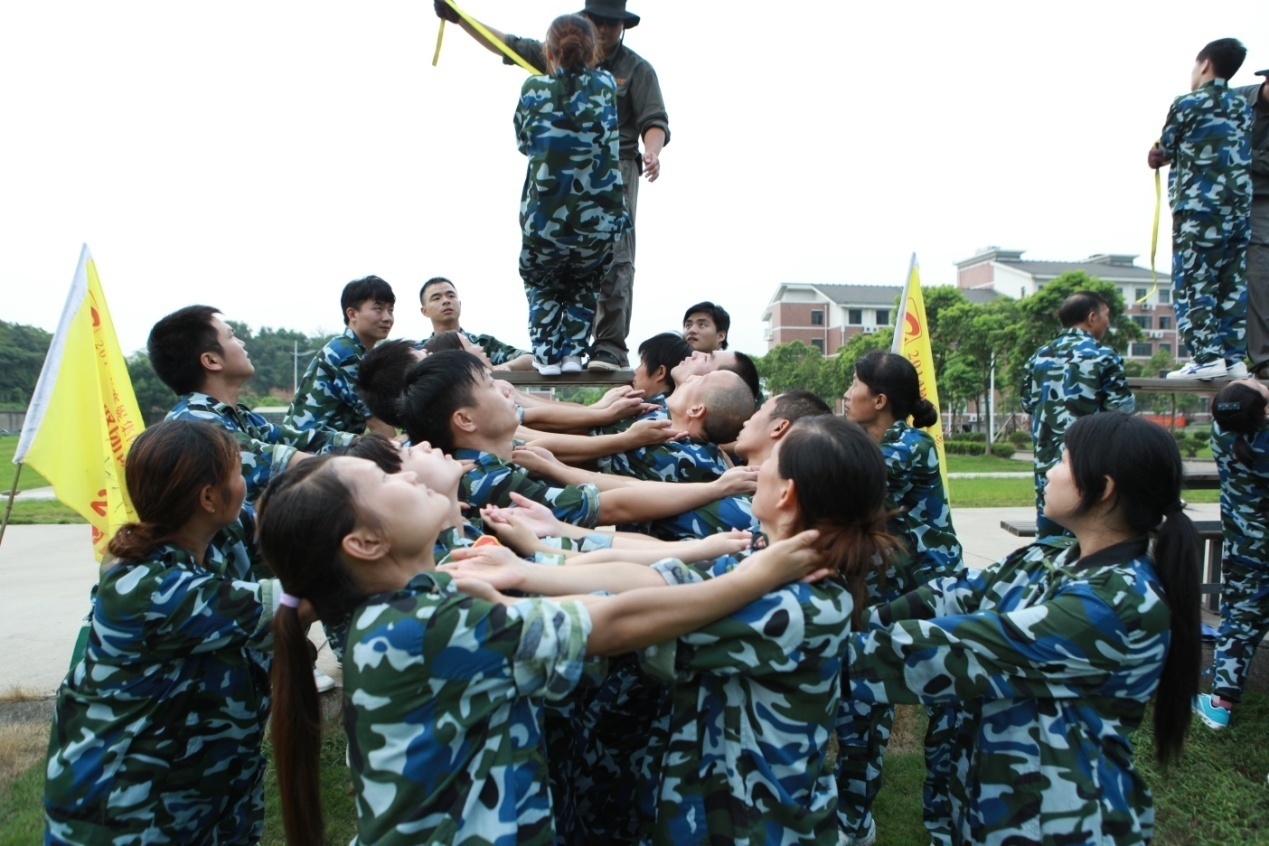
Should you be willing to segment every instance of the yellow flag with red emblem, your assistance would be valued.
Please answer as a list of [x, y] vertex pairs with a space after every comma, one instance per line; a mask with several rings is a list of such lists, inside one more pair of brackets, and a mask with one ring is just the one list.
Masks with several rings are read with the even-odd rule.
[[941, 413], [938, 396], [929, 329], [919, 276], [919, 266], [914, 252], [911, 259], [909, 272], [900, 303], [896, 321], [892, 352], [908, 359], [917, 371], [921, 397], [930, 401], [940, 416], [933, 425], [925, 430], [935, 439], [944, 492], [949, 495]]

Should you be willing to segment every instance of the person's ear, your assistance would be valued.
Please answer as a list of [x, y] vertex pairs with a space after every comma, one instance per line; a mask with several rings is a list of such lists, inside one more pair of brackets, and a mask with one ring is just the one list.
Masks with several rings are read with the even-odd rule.
[[777, 510], [786, 513], [797, 513], [800, 507], [795, 481], [790, 479], [780, 481], [780, 489], [776, 501]]
[[389, 551], [388, 544], [375, 532], [363, 526], [358, 526], [341, 540], [341, 548], [345, 554], [352, 558], [363, 561], [373, 561], [384, 557]]
[[214, 351], [210, 350], [202, 352], [199, 357], [200, 363], [204, 370], [211, 372], [220, 372], [223, 368], [223, 362], [221, 358], [221, 354]]
[[357, 308], [351, 306], [345, 309], [345, 314], [346, 322], [350, 325], [358, 312]]
[[876, 411], [881, 411], [887, 408], [889, 404], [889, 400], [888, 395], [882, 393], [875, 395], [874, 400]]
[[1107, 475], [1103, 477], [1105, 481], [1105, 486], [1102, 494], [1100, 500], [1103, 503], [1113, 502], [1117, 494], [1117, 489], [1114, 479]]
[[659, 365], [656, 371], [649, 376], [650, 381], [657, 382], [665, 382], [669, 376], [669, 371], [665, 365]]
[[476, 432], [479, 427], [475, 418], [472, 414], [472, 409], [464, 407], [455, 410], [450, 419], [451, 428], [470, 434]]
[[220, 497], [215, 486], [209, 484], [201, 487], [199, 490], [197, 499], [199, 508], [210, 514], [214, 514], [218, 510]]
[[777, 418], [776, 424], [769, 434], [770, 439], [774, 441], [780, 440], [788, 430], [791, 425], [790, 421], [784, 418]]

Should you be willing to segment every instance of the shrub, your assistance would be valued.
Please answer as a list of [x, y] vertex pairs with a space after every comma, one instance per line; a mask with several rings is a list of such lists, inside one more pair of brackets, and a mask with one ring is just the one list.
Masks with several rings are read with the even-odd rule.
[[1019, 429], [1009, 434], [1009, 440], [1017, 450], [1030, 450], [1034, 446], [1032, 437], [1029, 432]]

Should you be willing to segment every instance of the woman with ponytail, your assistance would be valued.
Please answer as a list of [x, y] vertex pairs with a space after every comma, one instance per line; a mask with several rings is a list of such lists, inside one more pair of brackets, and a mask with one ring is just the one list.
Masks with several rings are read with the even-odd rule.
[[[862, 425], [880, 445], [886, 461], [890, 530], [904, 541], [905, 551], [890, 562], [884, 582], [870, 584], [869, 605], [890, 600], [932, 580], [953, 574], [963, 566], [962, 551], [954, 529], [935, 441], [924, 429], [938, 422], [937, 409], [920, 395], [919, 378], [914, 366], [902, 355], [873, 350], [856, 361], [854, 380], [844, 396], [845, 417]], [[895, 712], [891, 705], [874, 706], [844, 696], [837, 728], [838, 745], [839, 820], [844, 844], [869, 844], [876, 833], [871, 809], [880, 788], [884, 754]], [[954, 729], [954, 713], [944, 709], [930, 710], [925, 745], [927, 770], [925, 824], [937, 840], [947, 827], [945, 807], [931, 805], [930, 798], [943, 793], [951, 733]]]
[[[724, 618], [644, 651], [639, 657], [645, 671], [672, 685], [639, 759], [647, 782], [638, 792], [642, 819], [640, 842], [836, 843], [835, 786], [825, 755], [840, 696], [845, 638], [863, 609], [867, 576], [898, 542], [885, 532], [885, 466], [877, 446], [861, 427], [826, 414], [797, 420], [761, 467], [752, 511], [775, 549], [812, 528], [830, 578], [815, 584], [790, 584], [770, 592]], [[455, 552], [454, 574], [486, 579], [499, 588], [549, 594], [626, 590], [643, 585], [671, 584], [670, 595], [751, 567], [761, 552], [746, 558], [725, 557], [696, 568], [668, 558], [651, 567], [626, 564], [554, 567], [525, 563], [496, 548]]]
[[1204, 724], [1217, 731], [1228, 724], [1233, 705], [1240, 702], [1250, 663], [1258, 645], [1269, 630], [1269, 420], [1265, 417], [1269, 401], [1269, 388], [1255, 379], [1231, 382], [1216, 395], [1212, 403], [1212, 450], [1220, 473], [1223, 540], [1222, 559], [1221, 621], [1213, 663], [1214, 675], [1211, 692], [1195, 698], [1194, 710]]
[[[789, 581], [820, 574], [821, 554], [809, 548], [816, 533], [806, 532], [753, 557], [749, 567], [705, 584], [629, 591], [615, 597], [581, 596], [558, 600], [508, 598], [481, 582], [466, 581], [437, 570], [434, 551], [438, 534], [452, 521], [452, 498], [419, 484], [413, 470], [387, 474], [368, 459], [325, 455], [306, 461], [274, 480], [261, 502], [259, 539], [263, 553], [291, 596], [306, 599], [325, 623], [350, 620], [344, 655], [344, 720], [349, 742], [348, 759], [358, 814], [358, 842], [368, 844], [478, 842], [553, 843], [554, 833], [541, 728], [543, 703], [563, 699], [577, 686], [587, 657], [628, 652], [689, 631], [724, 616]], [[286, 602], [275, 617], [274, 689], [277, 712], [288, 717], [273, 721], [275, 761], [288, 843], [324, 843], [318, 779], [319, 716], [301, 623], [291, 605], [299, 599]]]
[[544, 46], [548, 73], [525, 80], [514, 121], [520, 151], [529, 158], [520, 211], [522, 238], [520, 270], [529, 304], [529, 332], [537, 369], [546, 376], [579, 371], [594, 317], [601, 283], [613, 261], [615, 246], [630, 224], [625, 205], [620, 165], [615, 82], [609, 72], [596, 69], [596, 39], [593, 24], [581, 15], [562, 15], [550, 25]]
[[865, 702], [950, 703], [960, 710], [950, 796], [953, 843], [996, 844], [1031, 842], [1078, 844], [1149, 843], [1153, 828], [1152, 797], [1135, 766], [1130, 736], [1141, 724], [1147, 702], [1154, 697], [1154, 730], [1159, 760], [1166, 762], [1179, 756], [1190, 718], [1189, 704], [1197, 688], [1200, 651], [1197, 536], [1179, 498], [1183, 466], [1173, 437], [1158, 425], [1122, 414], [1099, 414], [1078, 419], [1066, 432], [1063, 461], [1049, 471], [1044, 514], [1074, 534], [1075, 544], [1055, 558], [1052, 544], [1038, 541], [977, 574], [936, 581], [873, 611], [869, 632], [851, 636], [848, 658], [851, 695]]
[[272, 617], [282, 594], [276, 580], [243, 581], [248, 566], [214, 548], [214, 540], [241, 534], [245, 489], [238, 446], [226, 431], [195, 420], [168, 420], [146, 430], [133, 442], [126, 465], [126, 485], [140, 521], [123, 526], [113, 538], [94, 597], [88, 646], [58, 691], [45, 788], [46, 842], [74, 844], [129, 843], [256, 843], [263, 833], [262, 738], [268, 711], [268, 681], [260, 651], [270, 648]]

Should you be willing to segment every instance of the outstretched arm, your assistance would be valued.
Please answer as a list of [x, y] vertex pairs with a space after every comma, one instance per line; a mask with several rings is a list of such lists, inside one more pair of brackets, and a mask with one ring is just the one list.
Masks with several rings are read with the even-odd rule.
[[[489, 51], [501, 57], [502, 52], [477, 31], [473, 26], [461, 17], [443, 0], [434, 0], [434, 9], [438, 17], [448, 22], [457, 24], [470, 36]], [[506, 34], [486, 24], [482, 20], [481, 24], [491, 35], [504, 44], [506, 43]]]

